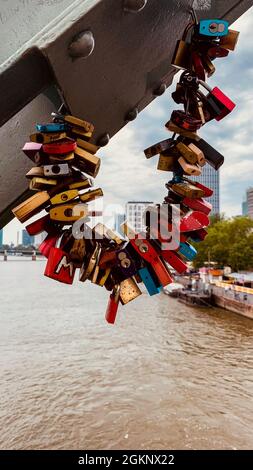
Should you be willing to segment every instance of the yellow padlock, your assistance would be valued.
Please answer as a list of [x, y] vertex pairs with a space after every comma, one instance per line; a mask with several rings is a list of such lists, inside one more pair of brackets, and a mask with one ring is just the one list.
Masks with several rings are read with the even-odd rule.
[[69, 185], [69, 189], [76, 189], [80, 190], [87, 189], [93, 186], [93, 181], [91, 179], [87, 178], [86, 179], [82, 179], [72, 183]]
[[70, 125], [79, 127], [83, 129], [87, 134], [87, 132], [91, 132], [91, 134], [94, 130], [94, 125], [90, 123], [89, 122], [75, 117], [71, 115], [65, 115], [64, 117], [64, 121], [70, 124]]
[[32, 190], [42, 190], [49, 186], [56, 186], [57, 184], [57, 180], [55, 179], [48, 179], [39, 177], [35, 177], [33, 178], [32, 178], [29, 185], [29, 189]]
[[178, 162], [181, 166], [186, 174], [193, 176], [200, 176], [202, 172], [200, 168], [196, 165], [192, 165], [188, 163], [187, 162], [184, 158], [185, 157], [180, 157], [178, 160]]
[[30, 140], [33, 142], [39, 143], [46, 144], [60, 140], [66, 138], [67, 136], [65, 132], [60, 132], [62, 133], [35, 133], [31, 135], [30, 136]]
[[80, 199], [81, 201], [86, 203], [91, 201], [95, 199], [103, 196], [103, 192], [101, 188], [97, 188], [99, 189], [92, 190], [87, 192], [83, 194], [80, 194]]
[[72, 189], [74, 190], [68, 190], [60, 193], [56, 195], [50, 199], [51, 204], [54, 205], [65, 203], [70, 201], [74, 199], [79, 195], [78, 190]]
[[88, 207], [84, 204], [77, 204], [71, 203], [73, 204], [63, 204], [59, 206], [56, 206], [50, 210], [49, 214], [50, 214], [51, 221], [52, 220], [60, 222], [72, 223], [78, 220], [87, 216], [88, 214]]

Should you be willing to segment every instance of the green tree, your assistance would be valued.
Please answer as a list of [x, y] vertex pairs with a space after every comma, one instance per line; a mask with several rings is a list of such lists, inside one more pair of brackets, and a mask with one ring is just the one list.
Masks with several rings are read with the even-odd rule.
[[208, 234], [204, 242], [194, 244], [198, 252], [198, 254], [194, 262], [194, 267], [198, 268], [204, 265], [209, 260], [221, 266], [230, 265], [233, 271], [253, 269], [253, 221], [247, 217], [236, 217], [232, 219], [226, 219], [222, 217], [220, 218], [212, 219], [210, 227], [208, 229]]

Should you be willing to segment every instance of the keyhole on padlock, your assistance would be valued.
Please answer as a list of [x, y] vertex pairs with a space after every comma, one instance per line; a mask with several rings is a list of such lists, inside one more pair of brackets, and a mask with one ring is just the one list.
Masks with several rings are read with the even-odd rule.
[[121, 262], [121, 266], [124, 268], [129, 268], [131, 264], [131, 261], [127, 258], [123, 259]]
[[52, 170], [53, 173], [55, 174], [59, 174], [60, 173], [60, 169], [59, 165], [53, 165]]
[[62, 194], [61, 197], [62, 202], [63, 201], [67, 201], [68, 199], [68, 198], [67, 194]]
[[218, 27], [217, 29], [217, 23], [212, 23], [209, 27], [210, 32], [214, 32], [213, 33], [217, 32]]
[[148, 245], [147, 245], [143, 243], [143, 244], [140, 245], [139, 248], [142, 253], [144, 253], [148, 252]]
[[64, 215], [67, 217], [72, 217], [72, 209], [68, 208], [64, 211]]

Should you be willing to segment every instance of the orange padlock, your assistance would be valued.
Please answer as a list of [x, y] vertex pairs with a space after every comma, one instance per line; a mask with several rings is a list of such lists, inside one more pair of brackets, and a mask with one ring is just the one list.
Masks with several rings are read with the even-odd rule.
[[[76, 268], [70, 258], [70, 254], [57, 247], [52, 247], [50, 250], [47, 263], [44, 274], [46, 276], [57, 281], [67, 284], [73, 284], [75, 273]], [[62, 239], [60, 237], [59, 241]]]

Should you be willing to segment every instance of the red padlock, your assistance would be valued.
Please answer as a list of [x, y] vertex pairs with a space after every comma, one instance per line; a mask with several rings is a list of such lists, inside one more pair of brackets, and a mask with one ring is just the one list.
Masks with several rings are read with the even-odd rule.
[[117, 285], [113, 290], [109, 298], [109, 299], [105, 316], [106, 321], [110, 324], [114, 324], [116, 319], [119, 304], [120, 292], [120, 285]]
[[201, 80], [199, 80], [199, 82], [209, 93], [205, 98], [208, 104], [209, 101], [212, 108], [212, 102], [214, 102], [214, 106], [217, 105], [218, 107], [218, 111], [216, 115], [216, 111], [213, 117], [218, 121], [222, 120], [227, 115], [232, 112], [236, 105], [231, 99], [227, 96], [217, 87], [213, 88], [213, 89], [205, 82]]
[[195, 211], [190, 214], [185, 216], [181, 221], [180, 230], [182, 232], [189, 232], [198, 230], [202, 229], [206, 227], [210, 224], [210, 221], [206, 214], [205, 214], [201, 212]]
[[39, 249], [40, 253], [47, 258], [49, 257], [50, 252], [51, 248], [56, 246], [57, 241], [59, 238], [59, 233], [56, 235], [48, 235], [42, 243], [40, 244]]
[[168, 250], [163, 250], [162, 249], [161, 254], [165, 260], [167, 262], [180, 274], [182, 274], [187, 271], [187, 265], [183, 261], [175, 252]]
[[38, 235], [44, 231], [49, 231], [50, 223], [50, 217], [48, 214], [43, 217], [33, 222], [26, 226], [26, 229], [29, 235], [32, 236]]
[[130, 242], [139, 255], [146, 261], [150, 263], [156, 274], [162, 286], [164, 287], [173, 282], [173, 280], [168, 270], [161, 259], [158, 253], [149, 241], [145, 239], [135, 238], [137, 239], [131, 239]]
[[68, 138], [67, 138], [60, 141], [43, 145], [43, 150], [45, 153], [54, 155], [55, 154], [67, 154], [72, 152], [77, 148], [77, 144], [74, 139]]
[[76, 268], [70, 258], [70, 254], [57, 247], [52, 247], [49, 254], [47, 263], [44, 274], [46, 276], [57, 281], [67, 284], [73, 284], [75, 273]]
[[182, 203], [191, 209], [194, 210], [201, 212], [202, 212], [207, 215], [209, 215], [212, 209], [212, 204], [211, 204], [203, 199], [202, 198], [198, 199], [194, 199], [188, 198], [187, 197], [182, 200]]

